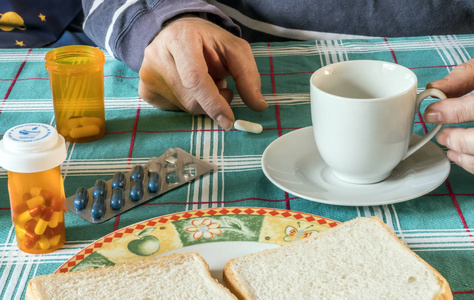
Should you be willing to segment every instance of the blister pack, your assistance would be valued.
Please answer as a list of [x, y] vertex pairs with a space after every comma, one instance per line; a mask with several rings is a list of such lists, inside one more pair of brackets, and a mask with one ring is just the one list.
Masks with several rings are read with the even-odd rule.
[[79, 187], [74, 195], [67, 198], [66, 201], [68, 210], [74, 213], [84, 219], [92, 223], [101, 223], [132, 208], [160, 195], [181, 185], [185, 184], [214, 169], [214, 165], [199, 159], [179, 148], [170, 148], [164, 154], [159, 157], [154, 157], [150, 159], [147, 165], [135, 165], [130, 172], [117, 172], [112, 179], [106, 181], [102, 179], [96, 180], [94, 187], [89, 188]]

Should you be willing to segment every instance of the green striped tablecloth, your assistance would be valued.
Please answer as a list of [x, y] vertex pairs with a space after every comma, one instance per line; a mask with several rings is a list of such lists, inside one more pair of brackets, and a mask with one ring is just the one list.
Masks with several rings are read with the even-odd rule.
[[[178, 112], [164, 112], [153, 108], [137, 96], [138, 75], [119, 61], [107, 55], [104, 69], [106, 120], [106, 135], [98, 141], [82, 144], [68, 144], [68, 156], [62, 167], [64, 177], [66, 196], [72, 195], [78, 186], [91, 187], [98, 178], [110, 179], [116, 171], [127, 171], [135, 164], [145, 164], [151, 156], [161, 155], [168, 147], [178, 147], [217, 165], [219, 170], [187, 188], [179, 188], [99, 225], [93, 225], [70, 213], [66, 215], [67, 243], [61, 250], [47, 255], [28, 255], [18, 250], [11, 220], [6, 171], [0, 168], [0, 299], [19, 299], [23, 297], [28, 280], [35, 276], [54, 272], [59, 266], [88, 244], [113, 231], [143, 220], [180, 211], [218, 207], [246, 206], [288, 209], [322, 216], [340, 221], [346, 221], [359, 216], [379, 216], [419, 255], [436, 268], [449, 281], [456, 299], [474, 299], [474, 240], [472, 231], [474, 226], [474, 176], [454, 165], [448, 178], [441, 186], [428, 194], [407, 202], [380, 206], [354, 207], [333, 206], [301, 199], [276, 187], [264, 176], [261, 166], [262, 153], [269, 144], [283, 134], [311, 125], [309, 91], [309, 79], [312, 73], [322, 66], [341, 61], [364, 59], [375, 59], [398, 63], [412, 69], [418, 77], [418, 90], [422, 90], [428, 82], [445, 76], [457, 65], [470, 59], [474, 52], [474, 35], [358, 40], [343, 40], [253, 44], [252, 48], [262, 79], [262, 92], [270, 106], [264, 113], [257, 113], [246, 108], [237, 93], [232, 108], [237, 118], [261, 123], [265, 129], [261, 135], [254, 135], [233, 130], [225, 133], [209, 118]], [[47, 71], [44, 67], [44, 59], [47, 49], [21, 49], [0, 51], [0, 134], [18, 124], [30, 122], [55, 123]], [[423, 136], [426, 129], [418, 119], [414, 131]], [[422, 102], [423, 110], [434, 99]], [[228, 85], [235, 90], [233, 82]]]

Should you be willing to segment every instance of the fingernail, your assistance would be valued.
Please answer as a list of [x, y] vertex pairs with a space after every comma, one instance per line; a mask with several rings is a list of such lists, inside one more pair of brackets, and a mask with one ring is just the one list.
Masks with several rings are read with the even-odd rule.
[[440, 122], [442, 121], [441, 116], [442, 115], [438, 112], [430, 112], [425, 114], [425, 121], [431, 123], [435, 123]]
[[439, 85], [448, 80], [447, 78], [443, 78], [429, 83], [428, 84], [427, 86], [434, 87]]
[[266, 101], [261, 92], [261, 89], [257, 88], [257, 95], [258, 101], [262, 103], [262, 108], [264, 109], [268, 108], [268, 105]]
[[463, 164], [462, 163], [462, 155], [452, 150], [449, 150], [447, 153], [447, 155], [448, 159], [459, 165]]
[[265, 108], [265, 109], [268, 108], [268, 104], [264, 98], [260, 98], [259, 100]]
[[446, 133], [443, 131], [442, 131], [438, 133], [436, 139], [439, 144], [444, 145], [449, 147], [448, 144], [449, 138], [448, 138]]
[[227, 131], [231, 129], [233, 126], [233, 121], [232, 121], [228, 118], [225, 116], [221, 114], [216, 119], [217, 123], [225, 130]]

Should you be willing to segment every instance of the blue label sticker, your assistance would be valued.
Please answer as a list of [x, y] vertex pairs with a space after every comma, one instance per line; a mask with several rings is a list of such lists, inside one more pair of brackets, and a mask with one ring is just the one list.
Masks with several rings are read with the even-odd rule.
[[40, 124], [25, 124], [12, 128], [7, 134], [9, 138], [15, 141], [22, 142], [33, 142], [41, 140], [47, 138], [51, 133], [51, 128], [48, 126]]

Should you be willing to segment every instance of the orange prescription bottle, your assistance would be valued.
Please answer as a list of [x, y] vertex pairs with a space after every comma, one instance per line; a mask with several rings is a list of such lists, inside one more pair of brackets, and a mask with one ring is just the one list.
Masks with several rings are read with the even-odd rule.
[[65, 159], [67, 155], [64, 138], [58, 134], [55, 128], [49, 125], [38, 123], [30, 123], [16, 126], [8, 130], [0, 141], [0, 166], [8, 171], [8, 185], [12, 217], [15, 229], [18, 246], [23, 252], [34, 254], [42, 254], [52, 252], [63, 246], [66, 240], [65, 233], [64, 213], [66, 212], [65, 197], [63, 182], [60, 165]]
[[104, 92], [103, 67], [105, 60], [104, 54], [100, 49], [90, 46], [76, 45], [78, 46], [65, 46], [54, 49], [48, 52], [45, 57], [46, 62], [44, 67], [48, 70], [54, 108], [57, 130], [68, 142], [88, 142], [96, 140], [102, 137], [105, 133]]

